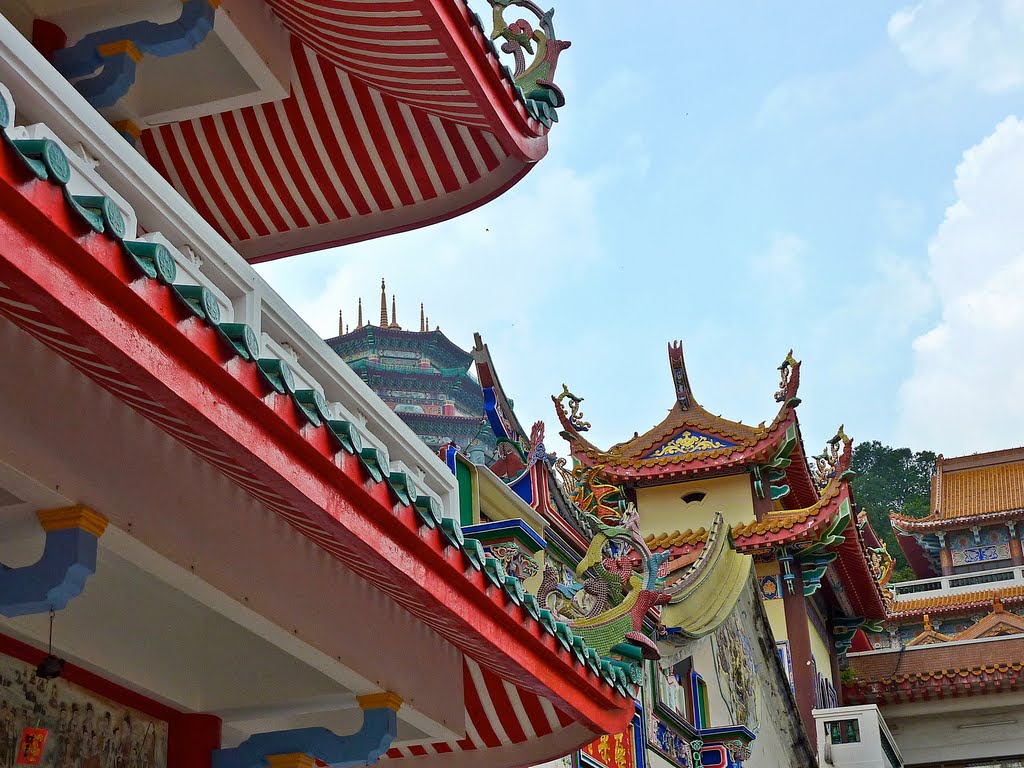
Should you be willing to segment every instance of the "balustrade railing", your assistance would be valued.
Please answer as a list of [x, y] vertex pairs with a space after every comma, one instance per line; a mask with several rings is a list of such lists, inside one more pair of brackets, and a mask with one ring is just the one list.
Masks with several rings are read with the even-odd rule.
[[896, 583], [893, 587], [897, 601], [910, 599], [922, 593], [955, 592], [979, 591], [989, 585], [996, 587], [1020, 584], [1024, 584], [1024, 565], [971, 573]]
[[219, 306], [220, 319], [250, 326], [261, 351], [288, 363], [298, 386], [322, 393], [333, 418], [355, 423], [367, 445], [386, 451], [393, 468], [409, 473], [422, 491], [440, 501], [444, 516], [459, 517], [455, 481], [450, 471], [222, 237], [191, 206], [156, 170], [119, 135], [4, 17], [0, 16], [0, 95], [12, 112], [8, 135], [19, 138], [49, 138], [63, 150], [72, 169], [69, 192], [109, 197], [124, 218], [127, 236], [164, 245], [171, 254], [181, 282], [203, 287]]

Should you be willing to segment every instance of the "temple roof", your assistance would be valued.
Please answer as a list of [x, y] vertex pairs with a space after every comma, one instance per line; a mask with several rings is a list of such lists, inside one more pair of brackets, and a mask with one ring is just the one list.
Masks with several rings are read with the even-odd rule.
[[325, 340], [327, 344], [346, 360], [353, 360], [386, 350], [415, 352], [433, 363], [443, 371], [458, 369], [463, 372], [467, 371], [473, 360], [471, 355], [453, 342], [440, 330], [423, 332], [371, 325], [367, 324], [348, 333]]
[[999, 599], [1003, 604], [1016, 605], [1024, 603], [1024, 584], [995, 590], [984, 590], [956, 593], [946, 593], [924, 597], [898, 600], [891, 605], [889, 619], [897, 619], [917, 617], [925, 614], [938, 615], [975, 613], [991, 605], [994, 599]]
[[[731, 530], [733, 548], [739, 553], [747, 554], [784, 547], [809, 553], [817, 550], [835, 552], [835, 558], [827, 571], [834, 586], [832, 593], [841, 592], [845, 610], [867, 619], [883, 619], [886, 614], [880, 585], [891, 571], [891, 562], [881, 562], [876, 567], [870, 555], [871, 546], [879, 547], [877, 538], [864, 519], [857, 521], [853, 514], [853, 502], [849, 484], [852, 441], [841, 432], [836, 442], [842, 444], [835, 465], [827, 468], [829, 481], [816, 502], [806, 508], [768, 512], [761, 519], [734, 525]], [[653, 552], [669, 552], [670, 556], [666, 570], [671, 573], [698, 560], [708, 548], [709, 533], [704, 528], [647, 535], [646, 542]]]
[[922, 519], [897, 514], [890, 515], [894, 526], [903, 533], [915, 533], [967, 527], [981, 523], [1024, 516], [1024, 447], [953, 458], [938, 457], [931, 490], [931, 513]]
[[771, 422], [750, 426], [712, 414], [698, 403], [691, 387], [680, 341], [667, 347], [676, 398], [666, 418], [649, 430], [604, 450], [590, 443], [582, 434], [590, 428], [579, 409], [581, 401], [566, 388], [555, 400], [556, 411], [575, 458], [585, 464], [602, 466], [601, 474], [612, 483], [641, 484], [709, 472], [727, 472], [769, 462], [783, 444], [791, 441], [792, 462], [786, 472], [786, 481], [792, 491], [783, 504], [797, 506], [811, 504], [818, 496], [804, 457], [795, 410], [800, 401], [797, 397], [801, 364], [790, 354], [779, 368], [781, 373], [780, 388], [775, 397], [781, 408]]
[[662, 618], [665, 625], [671, 627], [670, 633], [692, 638], [705, 636], [723, 623], [731, 613], [740, 594], [750, 580], [751, 559], [740, 555], [730, 544], [729, 530], [719, 512], [705, 536], [706, 543], [700, 555], [688, 570], [674, 583], [669, 585], [670, 603], [662, 609]]
[[[111, 198], [73, 198], [70, 191], [85, 182], [84, 175], [52, 141], [42, 161], [20, 151], [5, 131], [0, 131], [0, 195], [5, 201], [1, 215], [12, 246], [0, 254], [0, 315], [67, 361], [70, 375], [85, 376], [137, 413], [262, 506], [259, 517], [271, 516], [319, 551], [318, 565], [348, 569], [398, 609], [409, 613], [463, 654], [475, 680], [486, 678], [480, 689], [500, 692], [487, 699], [468, 683], [451, 721], [459, 738], [463, 724], [483, 732], [480, 701], [499, 711], [492, 728], [510, 735], [515, 718], [505, 721], [502, 712], [547, 711], [519, 726], [522, 736], [440, 743], [447, 752], [473, 752], [472, 761], [498, 765], [509, 744], [533, 744], [560, 730], [566, 735], [543, 754], [518, 753], [514, 764], [539, 763], [589, 742], [598, 734], [622, 731], [634, 713], [633, 693], [591, 654], [574, 653], [574, 634], [560, 631], [499, 572], [485, 570], [484, 556], [448, 526], [438, 497], [417, 490], [401, 464], [390, 462], [388, 444], [412, 457], [404, 431], [386, 432], [398, 425], [343, 365], [302, 374], [272, 351], [308, 341], [306, 361], [321, 353], [306, 326], [262, 323], [262, 333], [224, 321], [210, 274], [226, 275], [235, 265], [208, 251], [188, 276], [201, 284], [174, 281], [188, 257], [157, 242], [136, 240]], [[247, 265], [236, 284], [255, 286], [241, 298], [256, 303], [260, 281]], [[379, 432], [352, 422], [349, 407]], [[3, 102], [0, 129], [9, 114]], [[267, 613], [267, 625], [281, 621]]]
[[928, 644], [905, 651], [901, 649], [883, 653], [849, 654], [849, 666], [855, 676], [853, 684], [844, 686], [844, 697], [848, 704], [871, 703], [896, 703], [902, 701], [927, 700], [945, 696], [970, 695], [999, 692], [1017, 686], [1022, 675], [1021, 649], [1023, 644], [1020, 638], [1010, 638], [958, 644], [952, 657], [950, 648], [940, 644]]
[[[487, 30], [463, 0], [407, 0], [375, 3], [371, 14], [364, 2], [353, 0], [268, 0], [261, 10], [287, 32], [282, 55], [291, 58], [291, 76], [279, 98], [265, 102], [141, 126], [140, 150], [214, 228], [252, 262], [354, 242], [435, 223], [470, 210], [501, 194], [525, 175], [547, 152], [547, 132], [565, 98], [550, 82], [559, 52], [570, 44], [555, 38], [550, 16], [527, 13], [542, 55], [523, 71], [509, 71], [492, 39], [504, 36], [503, 51], [516, 45], [508, 25], [525, 24], [496, 15], [494, 32]], [[202, 73], [185, 72], [182, 83]]]

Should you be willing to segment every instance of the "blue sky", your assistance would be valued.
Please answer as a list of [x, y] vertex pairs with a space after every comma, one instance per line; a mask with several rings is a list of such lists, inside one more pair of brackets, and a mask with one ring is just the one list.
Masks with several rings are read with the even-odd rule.
[[914, 4], [790, 2], [786, 3], [658, 2], [640, 11], [573, 0], [556, 5], [556, 30], [574, 44], [562, 56], [556, 78], [568, 97], [545, 160], [509, 193], [475, 212], [431, 228], [261, 266], [260, 271], [322, 336], [335, 334], [339, 307], [354, 321], [357, 296], [376, 308], [381, 276], [398, 296], [399, 322], [415, 327], [421, 300], [433, 323], [466, 349], [480, 330], [525, 423], [544, 418], [551, 433], [558, 431], [549, 397], [566, 383], [584, 402], [593, 441], [604, 446], [644, 431], [662, 418], [674, 399], [664, 348], [669, 340], [682, 339], [695, 396], [710, 411], [753, 424], [774, 417], [778, 365], [791, 347], [803, 362], [800, 416], [807, 448], [816, 451], [842, 422], [852, 437], [954, 455], [1024, 444], [1024, 120], [1024, 0], [927, 0]]

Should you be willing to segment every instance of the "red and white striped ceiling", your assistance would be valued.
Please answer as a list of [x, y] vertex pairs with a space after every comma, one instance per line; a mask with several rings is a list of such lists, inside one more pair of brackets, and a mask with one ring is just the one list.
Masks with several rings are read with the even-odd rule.
[[[394, 747], [385, 754], [389, 759], [418, 758], [464, 752], [476, 752], [475, 762], [483, 758], [480, 752], [528, 742], [535, 743], [548, 737], [556, 736], [573, 726], [579, 727], [574, 720], [554, 707], [548, 700], [514, 685], [465, 657], [464, 662], [464, 684], [466, 711], [466, 736], [456, 741]], [[580, 740], [573, 732], [569, 739]]]
[[419, 227], [457, 215], [498, 195], [521, 178], [547, 150], [546, 130], [526, 114], [485, 35], [461, 0], [268, 0], [268, 5], [291, 35], [292, 93], [283, 100], [151, 128], [142, 133], [141, 148], [147, 158], [206, 219], [250, 261], [261, 261]]

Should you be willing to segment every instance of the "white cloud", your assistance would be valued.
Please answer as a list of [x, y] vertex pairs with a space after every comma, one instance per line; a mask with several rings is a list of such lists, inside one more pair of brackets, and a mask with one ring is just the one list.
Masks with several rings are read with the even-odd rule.
[[755, 255], [752, 261], [752, 272], [760, 278], [780, 281], [780, 284], [789, 286], [791, 291], [798, 292], [803, 288], [803, 263], [807, 248], [806, 242], [797, 234], [786, 232], [773, 233], [768, 249]]
[[380, 277], [386, 277], [389, 307], [391, 294], [397, 294], [398, 320], [405, 328], [419, 328], [419, 302], [423, 301], [432, 321], [464, 345], [482, 318], [514, 323], [540, 302], [549, 290], [576, 268], [592, 262], [600, 254], [595, 195], [600, 180], [567, 169], [540, 166], [506, 194], [486, 206], [432, 227], [259, 266], [260, 272], [302, 315], [315, 330], [324, 335], [335, 334], [338, 310], [343, 308], [348, 324], [355, 326], [357, 297], [363, 299], [365, 321], [378, 322]]
[[[260, 265], [257, 269], [322, 337], [336, 336], [339, 309], [343, 310], [346, 323], [355, 328], [357, 299], [363, 298], [364, 320], [378, 324], [381, 277], [386, 278], [389, 310], [392, 293], [397, 296], [398, 321], [404, 328], [419, 329], [419, 302], [423, 302], [432, 327], [437, 325], [455, 343], [467, 351], [473, 345], [473, 331], [480, 331], [492, 350], [504, 386], [517, 401], [516, 411], [526, 425], [541, 417], [551, 425], [553, 413], [549, 395], [559, 391], [561, 379], [569, 375], [565, 364], [568, 342], [556, 337], [558, 333], [578, 334], [583, 326], [571, 327], [573, 310], [586, 316], [578, 283], [589, 270], [598, 268], [604, 259], [598, 203], [602, 189], [613, 189], [619, 170], [597, 167], [589, 176], [551, 163], [550, 156], [508, 192], [482, 207], [447, 222], [401, 234]], [[555, 436], [548, 448], [559, 447]]]
[[934, 305], [935, 296], [932, 284], [916, 265], [906, 260], [890, 255], [883, 255], [875, 260], [871, 278], [850, 294], [858, 306], [852, 315], [860, 326], [857, 333], [872, 344], [903, 339], [921, 324]]
[[900, 391], [902, 414], [898, 431], [905, 443], [952, 454], [1024, 445], [1024, 343], [1024, 199], [1019, 192], [1020, 179], [1024, 177], [1024, 121], [1009, 116], [982, 142], [965, 152], [955, 176], [956, 202], [947, 209], [945, 218], [929, 247], [930, 273], [942, 310], [938, 325], [915, 340], [913, 369]]
[[883, 193], [879, 198], [879, 205], [880, 223], [884, 234], [890, 238], [904, 239], [919, 236], [922, 232], [925, 219], [925, 210], [923, 205], [917, 201], [905, 199], [897, 195]]
[[1001, 92], [1024, 86], [1024, 0], [923, 0], [915, 5], [900, 10], [891, 17], [888, 26], [889, 36], [914, 68], [926, 74], [946, 74], [963, 79], [988, 92]]

